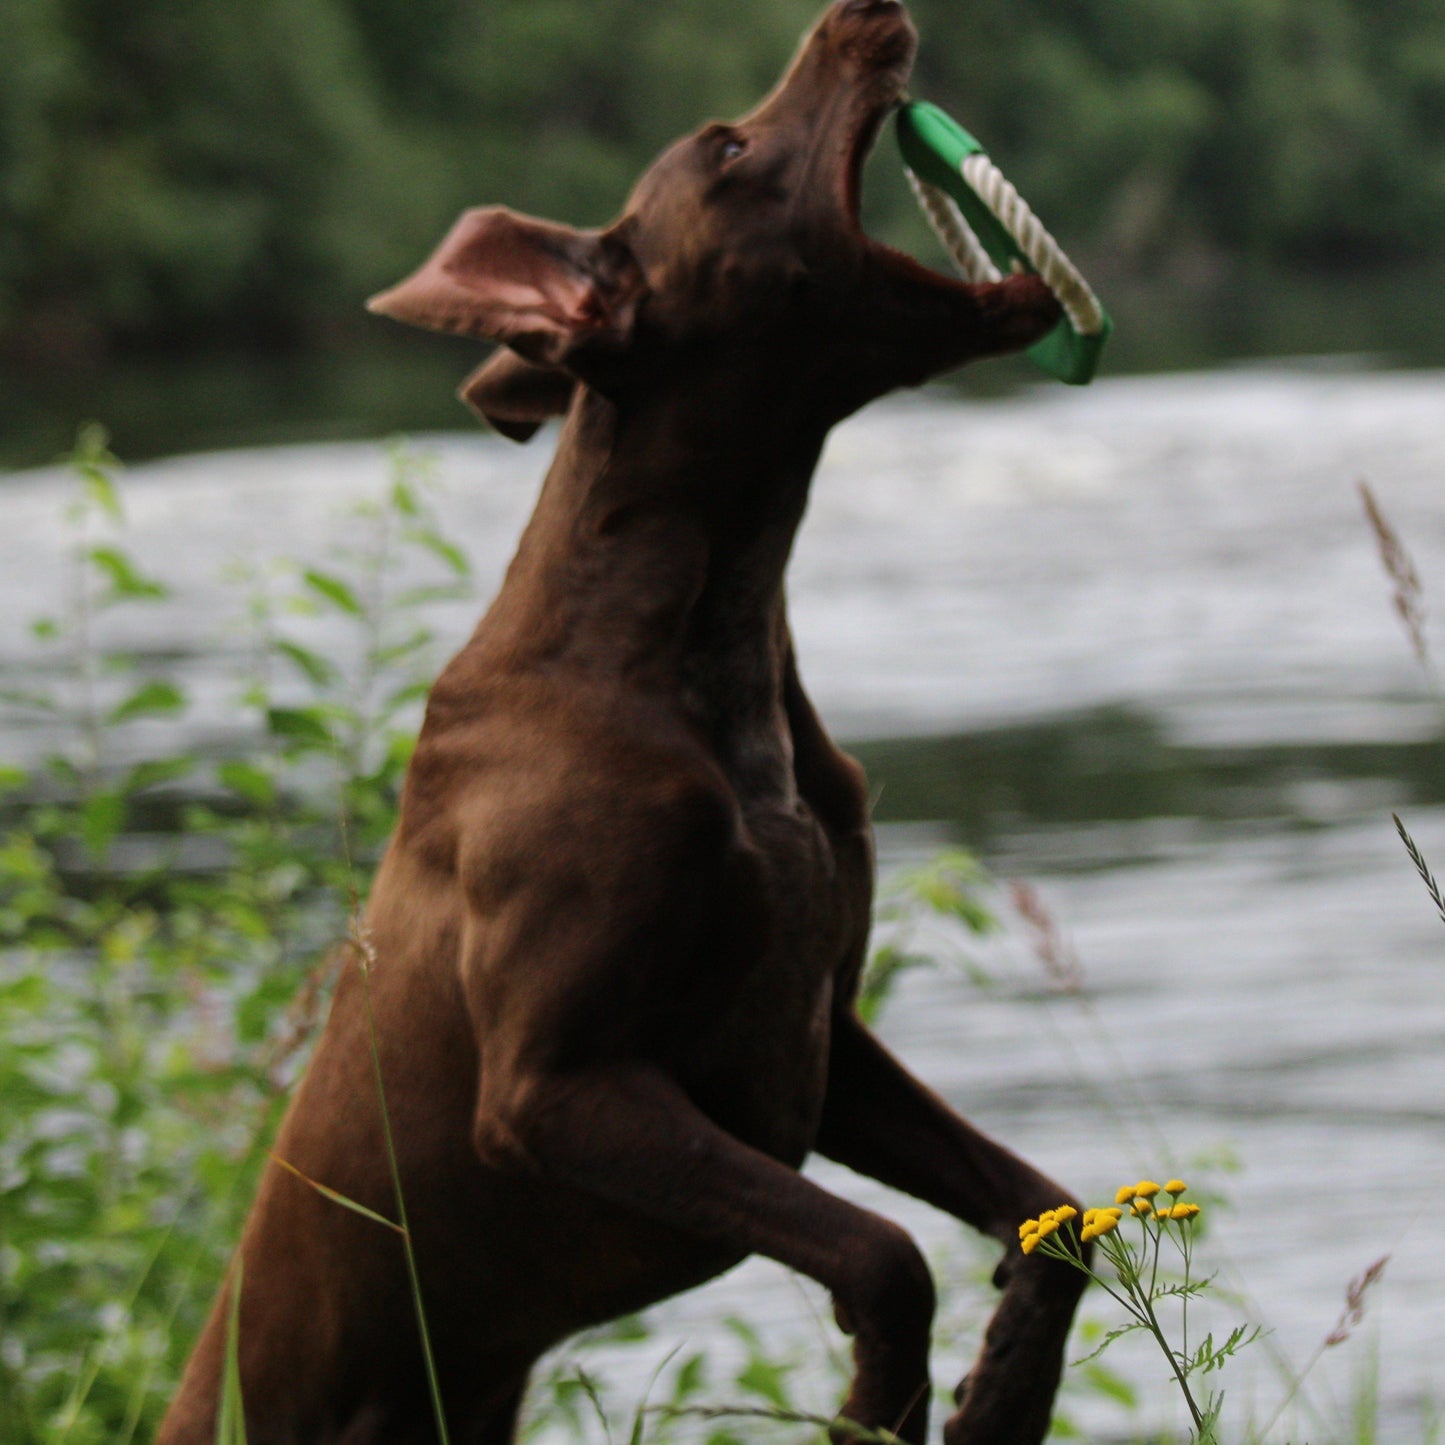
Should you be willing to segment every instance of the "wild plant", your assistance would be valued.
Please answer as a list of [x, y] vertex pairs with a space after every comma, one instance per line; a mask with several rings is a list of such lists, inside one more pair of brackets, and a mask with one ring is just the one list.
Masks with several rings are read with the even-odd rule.
[[[128, 552], [119, 468], [98, 428], [85, 428], [72, 457], [64, 595], [57, 613], [36, 623], [37, 681], [0, 698], [47, 750], [39, 764], [0, 767], [0, 1269], [0, 1442], [127, 1442], [151, 1429], [222, 1269], [274, 1117], [325, 1002], [352, 906], [391, 819], [423, 681], [436, 666], [426, 608], [468, 586], [466, 559], [436, 526], [425, 463], [398, 449], [385, 495], [356, 518], [345, 551], [322, 560], [240, 575], [248, 659], [237, 700], [245, 728], [233, 756], [209, 757], [174, 739], [190, 701], [164, 660], [139, 655], [124, 643], [131, 613], [167, 605], [169, 591]], [[330, 626], [326, 651], [311, 646], [305, 627]]]
[[[1369, 485], [1361, 481], [1358, 488], [1369, 527], [1376, 540], [1382, 567], [1392, 586], [1392, 605], [1405, 631], [1413, 652], [1436, 697], [1440, 698], [1440, 683], [1427, 639], [1424, 589], [1417, 569], [1397, 531], [1388, 519]], [[1392, 817], [1396, 830], [1440, 917], [1445, 923], [1445, 898], [1420, 847], [1397, 812]]]
[[1392, 605], [1403, 626], [1417, 661], [1434, 680], [1433, 665], [1426, 634], [1426, 614], [1423, 585], [1414, 563], [1399, 534], [1387, 518], [1372, 489], [1366, 482], [1359, 482], [1358, 489], [1368, 523], [1376, 541], [1382, 566], [1392, 585]]
[[[1085, 1362], [1128, 1334], [1142, 1331], [1159, 1347], [1180, 1390], [1192, 1421], [1191, 1445], [1217, 1445], [1223, 1391], [1198, 1396], [1195, 1381], [1221, 1370], [1230, 1358], [1262, 1334], [1258, 1326], [1239, 1325], [1217, 1344], [1212, 1331], [1190, 1348], [1189, 1304], [1207, 1291], [1210, 1281], [1193, 1275], [1194, 1233], [1201, 1206], [1182, 1200], [1188, 1185], [1176, 1178], [1161, 1186], [1148, 1179], [1118, 1189], [1114, 1204], [1086, 1209], [1081, 1219], [1073, 1206], [1065, 1205], [1023, 1222], [1019, 1228], [1020, 1249], [1024, 1254], [1041, 1253], [1079, 1270], [1100, 1286], [1125, 1311], [1126, 1323], [1110, 1330]], [[1177, 1305], [1178, 1344], [1160, 1316], [1167, 1304]], [[1108, 1263], [1113, 1281], [1093, 1265], [1096, 1250]], [[1180, 1266], [1177, 1275], [1169, 1270], [1175, 1255]]]

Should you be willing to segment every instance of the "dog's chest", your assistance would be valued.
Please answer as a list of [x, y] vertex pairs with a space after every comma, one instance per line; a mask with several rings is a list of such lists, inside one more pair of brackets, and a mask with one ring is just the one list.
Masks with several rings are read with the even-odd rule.
[[871, 852], [865, 835], [836, 838], [822, 826], [805, 800], [795, 796], [745, 810], [749, 842], [759, 861], [762, 896], [756, 900], [759, 927], [751, 932], [749, 955], [737, 959], [721, 1005], [700, 1038], [686, 1069], [694, 1096], [730, 1132], [776, 1157], [798, 1164], [813, 1145], [826, 1086], [831, 1019], [838, 990], [849, 986], [866, 928], [871, 891]]

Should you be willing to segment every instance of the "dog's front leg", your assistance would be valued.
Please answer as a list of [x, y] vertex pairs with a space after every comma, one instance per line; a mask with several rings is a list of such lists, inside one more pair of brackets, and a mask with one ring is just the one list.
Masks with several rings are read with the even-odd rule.
[[556, 1179], [738, 1255], [761, 1253], [813, 1278], [830, 1290], [841, 1322], [855, 1334], [855, 1377], [842, 1415], [864, 1426], [888, 1429], [916, 1445], [925, 1438], [928, 1406], [928, 1349], [934, 1297], [931, 1277], [918, 1247], [898, 1225], [835, 1197], [776, 1160], [742, 1143], [709, 1120], [669, 1076], [647, 1065], [616, 1064], [558, 1076], [531, 1077], [513, 1084], [478, 1116], [477, 1145], [484, 1162], [495, 1167], [520, 1168]]
[[1018, 1248], [1017, 1227], [1025, 1218], [1073, 1201], [1064, 1190], [954, 1114], [941, 1100], [910, 1075], [849, 1010], [835, 1018], [826, 1105], [818, 1147], [823, 1154], [925, 1201], [1003, 1242], [1007, 1250], [994, 1278], [1004, 1294], [989, 1325], [980, 1357], [955, 1394], [959, 1408], [945, 1426], [945, 1445], [1037, 1445], [1046, 1435], [1073, 1312], [1085, 1282], [1083, 1275], [1038, 1253], [1026, 1258]]

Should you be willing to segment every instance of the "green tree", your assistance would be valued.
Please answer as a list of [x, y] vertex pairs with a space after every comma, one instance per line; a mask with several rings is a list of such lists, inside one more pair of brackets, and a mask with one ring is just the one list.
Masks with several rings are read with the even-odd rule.
[[[303, 342], [358, 316], [358, 299], [414, 264], [462, 206], [497, 201], [584, 225], [616, 215], [636, 174], [667, 141], [705, 119], [744, 112], [767, 89], [816, 10], [815, 0], [739, 0], [722, 10], [709, 0], [373, 0], [0, 0], [0, 347], [43, 338], [52, 349], [114, 341]], [[949, 0], [913, 0], [923, 39], [914, 90], [946, 106], [985, 139], [1006, 171], [1087, 264], [1144, 275], [1201, 254], [1220, 270], [1241, 263], [1359, 270], [1438, 253], [1445, 238], [1445, 10], [1416, 0], [974, 0], [963, 17]], [[922, 236], [896, 169], [881, 165], [869, 199], [869, 225], [898, 240]]]

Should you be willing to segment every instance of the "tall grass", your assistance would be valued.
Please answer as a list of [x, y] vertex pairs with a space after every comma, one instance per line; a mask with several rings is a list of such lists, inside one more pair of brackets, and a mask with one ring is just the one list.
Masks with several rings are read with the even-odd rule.
[[[388, 830], [421, 696], [437, 662], [423, 607], [467, 589], [466, 560], [434, 526], [426, 467], [405, 452], [395, 455], [387, 493], [350, 521], [346, 554], [231, 575], [242, 642], [233, 703], [246, 728], [231, 755], [209, 756], [167, 740], [145, 753], [159, 720], [183, 734], [191, 702], [180, 683], [123, 645], [136, 613], [172, 602], [165, 583], [145, 572], [127, 550], [117, 464], [93, 428], [76, 447], [63, 603], [33, 629], [39, 654], [26, 685], [4, 691], [13, 720], [48, 742], [38, 764], [0, 768], [0, 1305], [0, 1442], [127, 1441], [151, 1432], [220, 1278], [282, 1101], [325, 1006], [358, 880], [363, 883]], [[323, 656], [304, 629], [325, 621], [337, 643]]]

